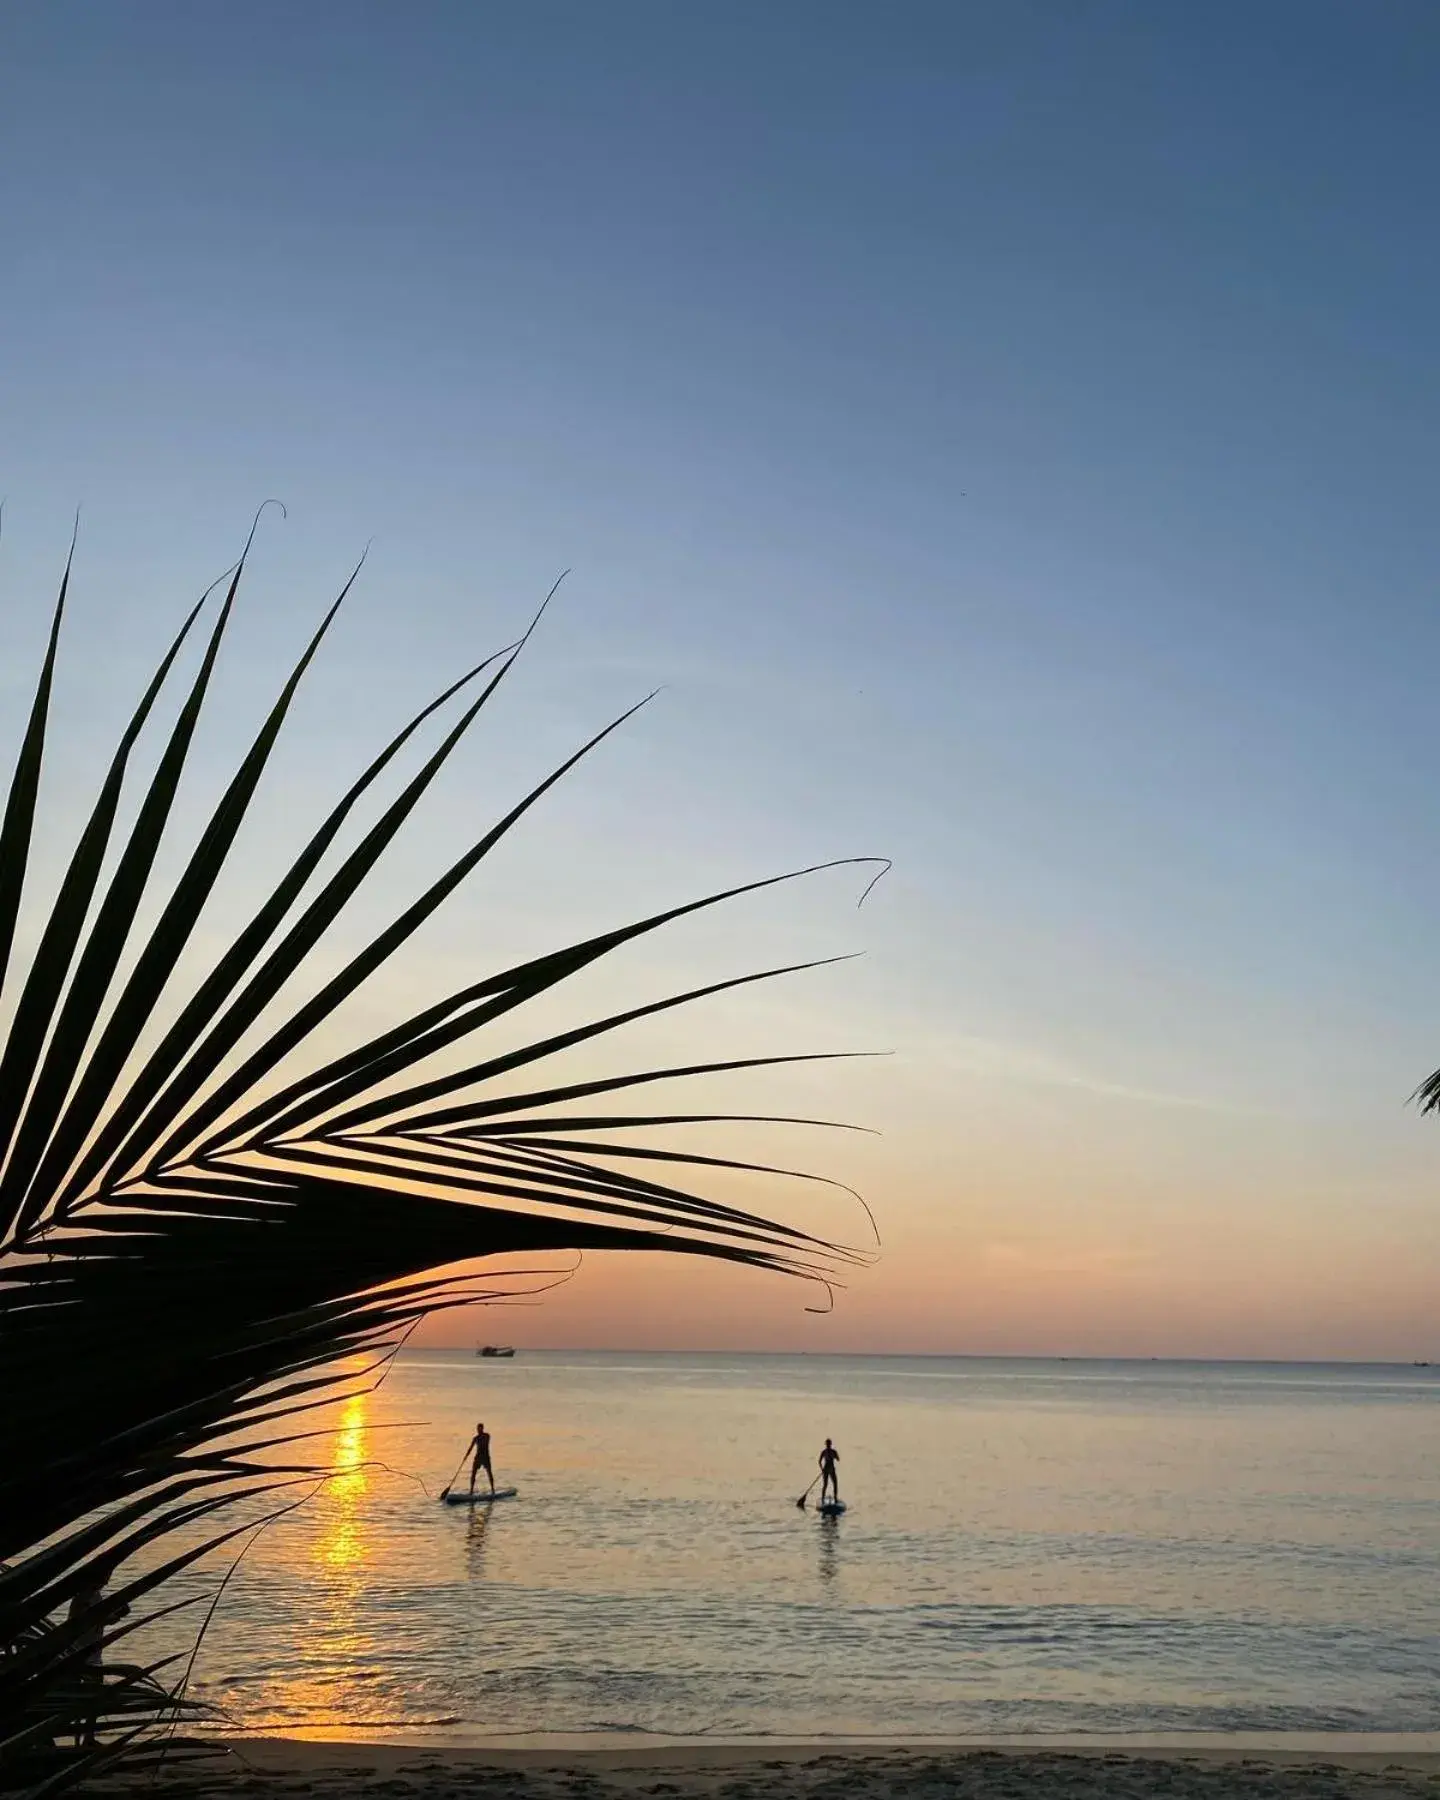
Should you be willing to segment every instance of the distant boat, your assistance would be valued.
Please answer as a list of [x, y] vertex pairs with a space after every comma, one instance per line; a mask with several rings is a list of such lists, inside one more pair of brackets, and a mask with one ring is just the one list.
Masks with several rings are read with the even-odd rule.
[[514, 1347], [508, 1346], [485, 1345], [477, 1350], [477, 1355], [486, 1358], [513, 1358], [516, 1353]]

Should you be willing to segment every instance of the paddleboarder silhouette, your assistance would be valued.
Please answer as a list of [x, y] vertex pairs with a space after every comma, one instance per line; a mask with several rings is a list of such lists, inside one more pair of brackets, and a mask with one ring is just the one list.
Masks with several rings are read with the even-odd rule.
[[477, 1424], [476, 1431], [467, 1450], [473, 1447], [474, 1453], [470, 1474], [469, 1487], [470, 1496], [474, 1494], [477, 1474], [483, 1468], [487, 1476], [491, 1494], [495, 1494], [495, 1481], [491, 1460], [491, 1439], [482, 1422]]
[[824, 1504], [828, 1493], [835, 1502], [839, 1501], [837, 1467], [840, 1455], [835, 1449], [831, 1440], [827, 1437], [824, 1448], [817, 1459], [821, 1472], [821, 1489], [820, 1504]]

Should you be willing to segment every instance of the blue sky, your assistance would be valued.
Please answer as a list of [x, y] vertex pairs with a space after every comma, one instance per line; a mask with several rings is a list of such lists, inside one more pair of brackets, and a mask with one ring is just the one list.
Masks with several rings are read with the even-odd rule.
[[[574, 569], [504, 719], [420, 826], [419, 861], [611, 712], [661, 683], [658, 702], [417, 952], [417, 984], [485, 940], [499, 946], [815, 856], [880, 850], [897, 866], [858, 917], [841, 881], [679, 938], [644, 965], [655, 980], [789, 949], [866, 948], [866, 963], [789, 990], [714, 1029], [895, 1048], [895, 1058], [824, 1077], [826, 1100], [887, 1130], [862, 1172], [893, 1251], [828, 1329], [836, 1345], [1423, 1354], [1439, 1260], [1433, 1134], [1402, 1102], [1440, 1055], [1433, 761], [1436, 619], [1438, 17], [1429, 4], [755, 5], [80, 6], [11, 7], [0, 24], [1, 442], [5, 512], [0, 707], [15, 720], [76, 504], [85, 510], [58, 790], [70, 791], [182, 603], [228, 562], [258, 501], [274, 494], [219, 721], [240, 727], [283, 651], [373, 538], [353, 608], [291, 746], [288, 797], [307, 800], [462, 657], [506, 639], [563, 567]], [[718, 1280], [693, 1298], [701, 1334], [811, 1343], [793, 1297]], [[538, 1334], [607, 1339], [625, 1280], [602, 1270], [535, 1318]]]

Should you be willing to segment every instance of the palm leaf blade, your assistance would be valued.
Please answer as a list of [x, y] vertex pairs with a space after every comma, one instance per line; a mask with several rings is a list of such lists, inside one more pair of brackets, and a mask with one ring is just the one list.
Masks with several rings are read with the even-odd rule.
[[61, 625], [64, 614], [74, 552], [73, 539], [52, 620], [42, 667], [8, 795], [4, 817], [0, 825], [0, 993], [3, 993], [23, 892], [36, 807]]
[[100, 876], [130, 756], [170, 670], [204, 603], [204, 596], [185, 621], [125, 729], [96, 802], [73, 855], [27, 975], [0, 1061], [0, 1161], [8, 1146], [21, 1110], [30, 1072], [37, 1063]]
[[147, 886], [231, 611], [242, 570], [237, 567], [202, 661], [139, 810], [139, 814], [89, 934], [21, 1120], [0, 1187], [0, 1208], [10, 1209], [15, 1234], [23, 1234], [44, 1209], [48, 1198], [43, 1192], [32, 1197], [31, 1184], [63, 1101], [82, 1066], [83, 1052], [99, 1016]]
[[188, 1051], [192, 1050], [249, 967], [289, 913], [353, 809], [421, 725], [495, 659], [487, 658], [452, 684], [408, 721], [345, 793], [267, 899], [195, 993], [118, 1105], [65, 1190], [72, 1199], [109, 1164], [108, 1177], [129, 1172], [209, 1071], [203, 1065], [166, 1097], [169, 1103], [145, 1112]]

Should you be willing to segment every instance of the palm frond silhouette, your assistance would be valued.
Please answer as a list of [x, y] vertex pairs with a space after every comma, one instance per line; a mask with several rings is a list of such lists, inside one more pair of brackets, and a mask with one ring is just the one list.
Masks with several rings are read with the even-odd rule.
[[[297, 1000], [286, 997], [514, 665], [525, 637], [465, 671], [393, 735], [324, 818], [260, 904], [197, 978], [198, 927], [257, 797], [291, 705], [356, 576], [324, 615], [173, 877], [162, 882], [160, 856], [251, 549], [188, 614], [133, 711], [54, 893], [35, 916], [28, 895], [54, 681], [71, 583], [72, 543], [0, 830], [0, 1298], [0, 1782], [66, 1783], [147, 1741], [169, 1710], [167, 1664], [116, 1664], [114, 1647], [167, 1610], [166, 1583], [244, 1529], [226, 1509], [285, 1488], [305, 1473], [300, 1415], [343, 1392], [356, 1354], [379, 1358], [424, 1314], [512, 1291], [514, 1273], [455, 1273], [455, 1265], [562, 1250], [657, 1249], [718, 1258], [827, 1282], [857, 1251], [677, 1185], [712, 1170], [796, 1171], [646, 1143], [650, 1127], [735, 1119], [739, 1114], [614, 1110], [664, 1082], [809, 1060], [792, 1054], [700, 1061], [569, 1082], [548, 1071], [551, 1059], [644, 1019], [809, 963], [711, 983], [486, 1054], [474, 1048], [487, 1031], [619, 949], [684, 916], [812, 870], [736, 885], [476, 979], [337, 1056], [303, 1061], [322, 1026], [399, 951], [549, 789], [631, 715], [609, 722], [522, 799], [340, 968]], [[357, 814], [414, 763], [367, 827]], [[100, 1723], [96, 1744], [64, 1749], [83, 1719]], [[156, 739], [149, 779], [132, 778], [132, 757]], [[418, 755], [419, 734], [434, 722], [439, 744]]]

